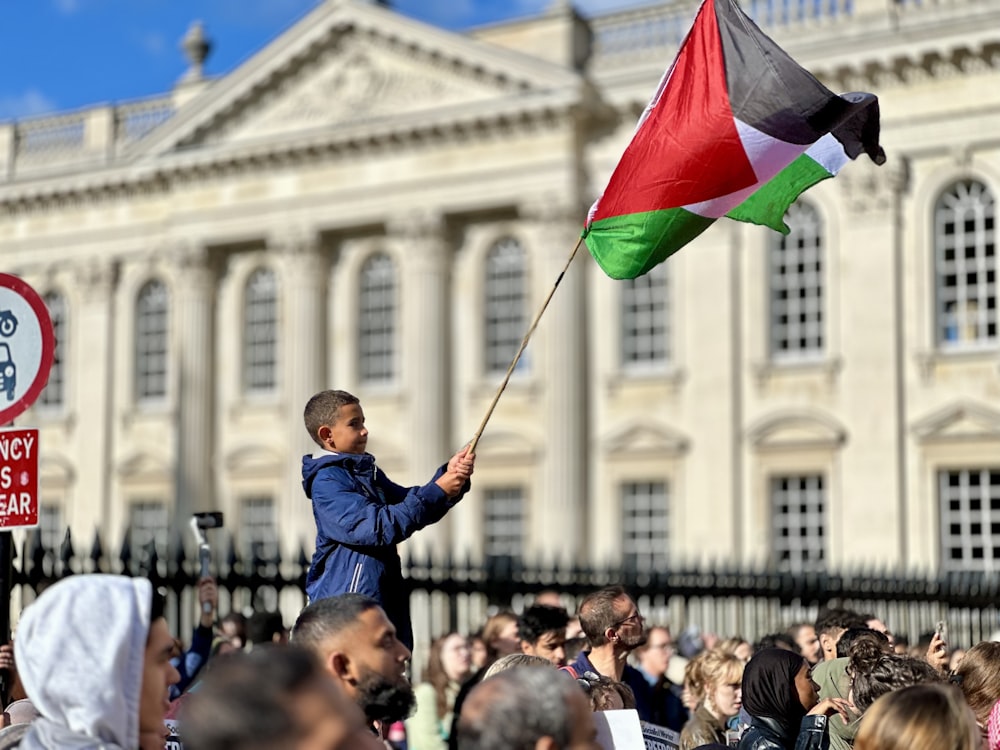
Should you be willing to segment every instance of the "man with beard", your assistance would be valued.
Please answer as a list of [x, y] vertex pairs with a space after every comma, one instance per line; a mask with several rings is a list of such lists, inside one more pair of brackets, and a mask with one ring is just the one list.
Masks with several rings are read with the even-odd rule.
[[396, 630], [384, 611], [374, 599], [358, 594], [343, 594], [313, 602], [301, 612], [292, 630], [292, 643], [311, 651], [326, 671], [361, 708], [369, 722], [379, 731], [408, 716], [414, 704], [414, 692], [404, 670], [412, 652], [397, 638]]
[[647, 637], [644, 631], [644, 621], [634, 601], [621, 586], [613, 586], [595, 592], [587, 596], [580, 605], [578, 614], [582, 628], [591, 650], [582, 652], [567, 670], [579, 677], [588, 672], [593, 672], [627, 684], [635, 694], [637, 710], [641, 721], [654, 722], [651, 700], [651, 688], [641, 673], [626, 662], [629, 653], [646, 642]]

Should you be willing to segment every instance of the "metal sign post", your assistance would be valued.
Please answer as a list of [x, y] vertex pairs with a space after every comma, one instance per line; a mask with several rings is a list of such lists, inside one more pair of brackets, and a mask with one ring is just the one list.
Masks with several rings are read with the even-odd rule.
[[[46, 384], [55, 354], [54, 332], [48, 310], [39, 295], [19, 277], [0, 273], [0, 424], [9, 425], [35, 402]], [[15, 431], [0, 431], [0, 643], [5, 644], [10, 641], [10, 598], [13, 581], [13, 544], [11, 529], [36, 527], [38, 522], [37, 466], [38, 458], [38, 430], [19, 430]], [[5, 706], [10, 688], [9, 677], [4, 669], [0, 674], [0, 699]]]

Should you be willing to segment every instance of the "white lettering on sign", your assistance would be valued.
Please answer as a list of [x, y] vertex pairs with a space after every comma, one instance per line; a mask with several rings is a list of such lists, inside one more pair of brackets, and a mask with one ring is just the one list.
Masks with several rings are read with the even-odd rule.
[[19, 493], [15, 492], [10, 494], [0, 493], [0, 516], [15, 515], [25, 515], [30, 512], [32, 507], [31, 503], [32, 497], [30, 493]]
[[6, 435], [0, 434], [0, 460], [7, 461], [13, 460], [18, 461], [32, 459], [35, 439], [33, 435], [11, 437]]

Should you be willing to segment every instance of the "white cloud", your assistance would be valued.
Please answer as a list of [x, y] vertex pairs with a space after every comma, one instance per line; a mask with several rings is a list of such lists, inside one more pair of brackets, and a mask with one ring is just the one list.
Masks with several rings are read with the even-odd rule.
[[0, 96], [0, 120], [18, 119], [52, 112], [58, 109], [57, 103], [35, 89], [30, 89], [22, 94]]

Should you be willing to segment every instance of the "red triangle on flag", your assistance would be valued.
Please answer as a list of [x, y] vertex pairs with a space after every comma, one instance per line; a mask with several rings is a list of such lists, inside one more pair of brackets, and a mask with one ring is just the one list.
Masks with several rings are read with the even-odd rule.
[[664, 88], [621, 158], [591, 219], [595, 220], [627, 214], [675, 208], [724, 196], [755, 184], [757, 179], [738, 134], [727, 89], [726, 66], [713, 2], [709, 0], [703, 5], [666, 81]]

